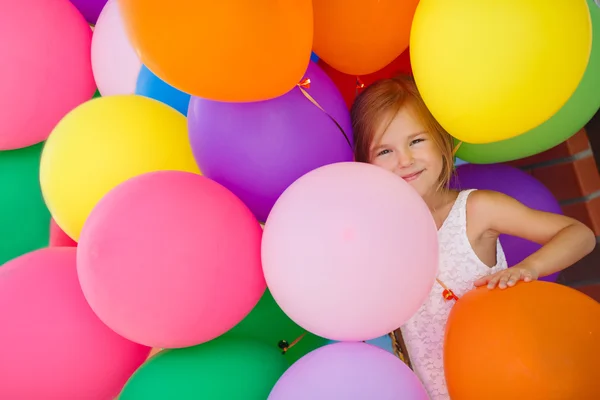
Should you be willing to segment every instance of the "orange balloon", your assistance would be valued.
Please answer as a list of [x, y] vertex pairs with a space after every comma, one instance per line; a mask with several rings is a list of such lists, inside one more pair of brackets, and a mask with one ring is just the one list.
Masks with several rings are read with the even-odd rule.
[[314, 14], [314, 39], [313, 48], [316, 54], [328, 64], [340, 72], [352, 75], [365, 75], [378, 71], [390, 63], [408, 47], [410, 31], [413, 18], [419, 0], [313, 0]]
[[488, 400], [525, 399], [529, 400], [600, 399], [600, 377], [598, 366], [600, 355], [600, 304], [582, 293], [568, 287], [553, 283], [536, 281], [528, 283], [520, 283], [506, 290], [480, 288], [471, 291], [458, 300], [452, 309], [447, 323], [444, 356], [444, 365], [450, 397], [454, 400], [484, 399]]
[[143, 63], [156, 75], [171, 85], [191, 95], [218, 101], [243, 102], [265, 100], [281, 96], [290, 90], [301, 80], [310, 60], [313, 35], [313, 9], [311, 0], [237, 0], [233, 1], [195, 0], [118, 0], [127, 34]]
[[[404, 52], [389, 64], [381, 69], [371, 74], [356, 76], [345, 74], [333, 68], [321, 59], [317, 63], [330, 78], [334, 83], [342, 95], [348, 108], [350, 109], [357, 95], [361, 93], [364, 89], [376, 81], [381, 79], [393, 77], [401, 73], [405, 74], [412, 75], [412, 70], [410, 62], [410, 53], [408, 47]], [[364, 86], [359, 88], [357, 84], [357, 77]]]

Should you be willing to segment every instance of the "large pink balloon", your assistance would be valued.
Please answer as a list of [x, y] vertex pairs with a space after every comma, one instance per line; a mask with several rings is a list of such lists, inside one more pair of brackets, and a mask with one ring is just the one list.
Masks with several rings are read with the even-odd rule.
[[361, 341], [375, 338], [397, 329], [416, 312], [433, 286], [438, 267], [438, 248], [436, 227], [428, 208], [416, 191], [400, 178], [387, 171], [369, 164], [348, 162], [328, 165], [309, 172], [289, 186], [276, 203], [265, 225], [262, 247], [263, 268], [268, 285], [274, 298], [284, 312], [299, 325], [320, 336], [339, 341]]
[[125, 94], [134, 94], [138, 77], [142, 64], [135, 50], [128, 39], [118, 5], [117, 0], [108, 0], [101, 13], [95, 26], [92, 40], [91, 53], [92, 66], [95, 80], [99, 91], [102, 96]]
[[162, 171], [140, 175], [125, 182], [108, 193], [93, 210], [84, 225], [78, 245], [78, 271], [83, 291], [91, 306], [101, 319], [117, 332], [134, 341], [154, 347], [167, 348], [189, 347], [208, 341], [224, 333], [242, 320], [258, 302], [266, 287], [260, 260], [261, 227], [249, 209], [227, 189], [206, 177], [186, 172]]
[[127, 340], [117, 334], [100, 321], [86, 302], [78, 281], [76, 269], [76, 247], [56, 247], [38, 250], [9, 261], [0, 270], [0, 399], [71, 399], [108, 400], [115, 398], [131, 375], [146, 359], [151, 349]]
[[92, 74], [90, 54], [92, 31], [82, 15], [69, 0], [21, 0], [17, 1], [0, 1], [0, 151], [26, 147], [44, 141], [61, 118], [78, 105], [92, 98], [96, 88]]

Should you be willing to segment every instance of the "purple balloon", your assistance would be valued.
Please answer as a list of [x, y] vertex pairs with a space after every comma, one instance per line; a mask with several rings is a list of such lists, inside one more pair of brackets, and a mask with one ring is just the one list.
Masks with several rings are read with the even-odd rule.
[[88, 23], [92, 24], [96, 24], [98, 18], [103, 8], [107, 2], [107, 0], [70, 0], [76, 7], [84, 17]]
[[[203, 174], [226, 187], [239, 197], [261, 221], [265, 221], [271, 209], [278, 198], [288, 186], [303, 175], [324, 165], [353, 160], [351, 123], [348, 109], [336, 86], [317, 64], [311, 62], [303, 78], [310, 78], [310, 87], [304, 90], [327, 112], [322, 111], [306, 97], [298, 87], [278, 98], [259, 102], [239, 103], [221, 102], [192, 97], [188, 111], [189, 136], [195, 159]], [[334, 120], [341, 126], [349, 141], [336, 124]]]
[[340, 399], [415, 400], [425, 400], [429, 398], [422, 384], [414, 373], [396, 356], [375, 346], [360, 342], [340, 342], [319, 348], [304, 356], [291, 366], [280, 378], [270, 393], [268, 400], [323, 400]]
[[[514, 167], [504, 164], [466, 164], [457, 168], [456, 173], [451, 182], [451, 187], [461, 190], [472, 188], [476, 189], [496, 191], [512, 197], [530, 208], [551, 213], [562, 214], [560, 206], [553, 194], [539, 181], [530, 175]], [[539, 249], [542, 245], [520, 238], [507, 235], [500, 235], [500, 241], [505, 253], [509, 267], [517, 264]], [[558, 276], [558, 272], [540, 279], [546, 281], [555, 282]]]

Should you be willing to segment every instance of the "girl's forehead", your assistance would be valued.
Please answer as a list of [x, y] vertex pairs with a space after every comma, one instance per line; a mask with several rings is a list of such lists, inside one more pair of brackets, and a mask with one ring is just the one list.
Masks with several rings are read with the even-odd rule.
[[382, 123], [375, 132], [374, 141], [379, 144], [382, 142], [409, 139], [421, 134], [426, 133], [426, 130], [419, 120], [412, 115], [412, 113], [400, 110], [396, 115], [388, 119], [386, 123]]

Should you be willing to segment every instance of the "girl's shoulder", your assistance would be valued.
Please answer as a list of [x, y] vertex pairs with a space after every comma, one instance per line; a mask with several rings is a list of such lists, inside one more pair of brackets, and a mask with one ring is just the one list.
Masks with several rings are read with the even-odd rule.
[[508, 202], [516, 201], [511, 197], [499, 192], [488, 190], [470, 190], [466, 202], [466, 212], [467, 224], [472, 232], [478, 232], [477, 236], [485, 232], [490, 229], [490, 221], [494, 218], [494, 214]]

